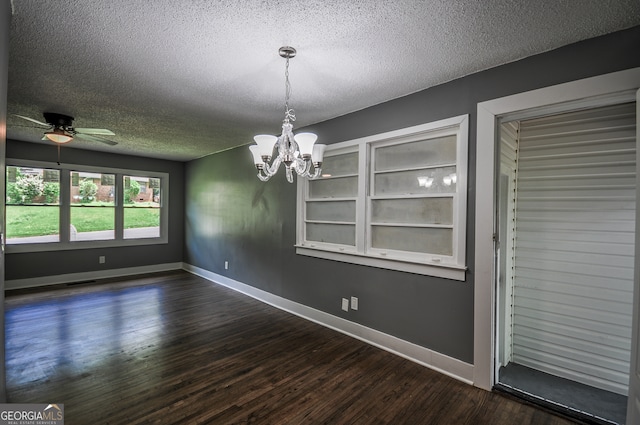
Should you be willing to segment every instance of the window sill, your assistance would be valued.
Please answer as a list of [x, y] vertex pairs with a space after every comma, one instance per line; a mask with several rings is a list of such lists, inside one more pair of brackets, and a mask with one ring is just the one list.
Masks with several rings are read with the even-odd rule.
[[63, 242], [37, 243], [13, 244], [8, 244], [4, 247], [7, 254], [18, 253], [45, 252], [50, 251], [73, 250], [100, 248], [111, 248], [146, 245], [158, 245], [168, 243], [168, 239], [164, 237], [154, 238], [127, 239], [115, 240], [103, 240], [85, 241]]
[[301, 255], [373, 267], [438, 277], [460, 281], [466, 281], [466, 267], [448, 264], [419, 263], [368, 256], [356, 253], [341, 251], [339, 252], [315, 247], [311, 248], [307, 246], [296, 245], [296, 254]]

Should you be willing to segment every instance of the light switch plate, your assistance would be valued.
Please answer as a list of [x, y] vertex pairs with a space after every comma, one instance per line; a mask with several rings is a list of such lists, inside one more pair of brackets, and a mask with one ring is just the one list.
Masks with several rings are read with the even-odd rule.
[[346, 298], [342, 298], [342, 310], [345, 311], [349, 312], [349, 300]]

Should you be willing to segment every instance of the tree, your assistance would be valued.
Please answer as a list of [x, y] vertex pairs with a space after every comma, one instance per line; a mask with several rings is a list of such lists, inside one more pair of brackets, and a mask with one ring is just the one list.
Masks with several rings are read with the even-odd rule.
[[135, 180], [131, 179], [129, 179], [129, 187], [126, 188], [124, 192], [125, 196], [124, 202], [129, 204], [134, 202], [134, 198], [140, 193], [140, 187], [139, 183]]
[[[6, 195], [6, 204], [17, 204], [23, 201], [18, 187], [16, 183], [18, 179], [22, 177], [22, 174], [20, 168], [14, 167], [7, 167], [7, 172]], [[15, 174], [13, 180], [9, 179], [10, 171], [13, 171]]]
[[79, 184], [79, 193], [81, 197], [81, 203], [87, 203], [92, 202], [95, 198], [96, 193], [97, 195], [98, 188], [96, 184], [90, 179], [84, 178]]
[[59, 183], [55, 182], [45, 182], [43, 188], [42, 194], [44, 197], [46, 203], [54, 203], [58, 202], [59, 196]]
[[20, 203], [22, 199], [20, 194], [18, 188], [17, 184], [14, 182], [7, 182], [6, 189], [6, 203], [9, 204], [16, 204]]
[[40, 175], [29, 174], [27, 175], [18, 177], [16, 180], [16, 188], [18, 196], [19, 197], [18, 202], [27, 203], [32, 203], [34, 199], [42, 194], [43, 186], [43, 181]]

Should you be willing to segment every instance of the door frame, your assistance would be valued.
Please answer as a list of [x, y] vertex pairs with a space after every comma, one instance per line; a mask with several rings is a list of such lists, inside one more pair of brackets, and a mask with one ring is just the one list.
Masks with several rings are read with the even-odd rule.
[[619, 103], [624, 101], [635, 100], [635, 92], [640, 86], [640, 67], [548, 87], [478, 103], [477, 108], [476, 167], [475, 261], [474, 270], [475, 281], [474, 294], [474, 353], [473, 382], [475, 386], [488, 390], [492, 389], [495, 383], [496, 325], [495, 246], [494, 238], [496, 218], [495, 199], [497, 164], [498, 120], [502, 117], [524, 118], [547, 113], [551, 114], [566, 110], [568, 102], [575, 109]]

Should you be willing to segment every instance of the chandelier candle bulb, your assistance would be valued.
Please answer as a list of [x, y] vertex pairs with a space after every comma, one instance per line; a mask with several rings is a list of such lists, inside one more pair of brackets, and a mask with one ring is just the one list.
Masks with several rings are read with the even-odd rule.
[[260, 170], [264, 168], [264, 161], [262, 158], [259, 147], [257, 145], [253, 145], [249, 147], [250, 151], [253, 155], [254, 163], [257, 169]]
[[317, 135], [310, 133], [299, 133], [294, 136], [294, 140], [298, 145], [299, 151], [303, 158], [307, 159], [311, 158], [312, 153], [314, 145], [317, 139]]
[[320, 168], [321, 165], [323, 161], [324, 152], [325, 152], [327, 146], [324, 144], [318, 144], [313, 146], [312, 157], [313, 158], [311, 158], [315, 168]]
[[260, 154], [263, 158], [268, 158], [263, 162], [266, 162], [270, 160], [272, 156], [275, 144], [278, 140], [277, 136], [269, 135], [255, 135], [254, 139], [258, 147]]

